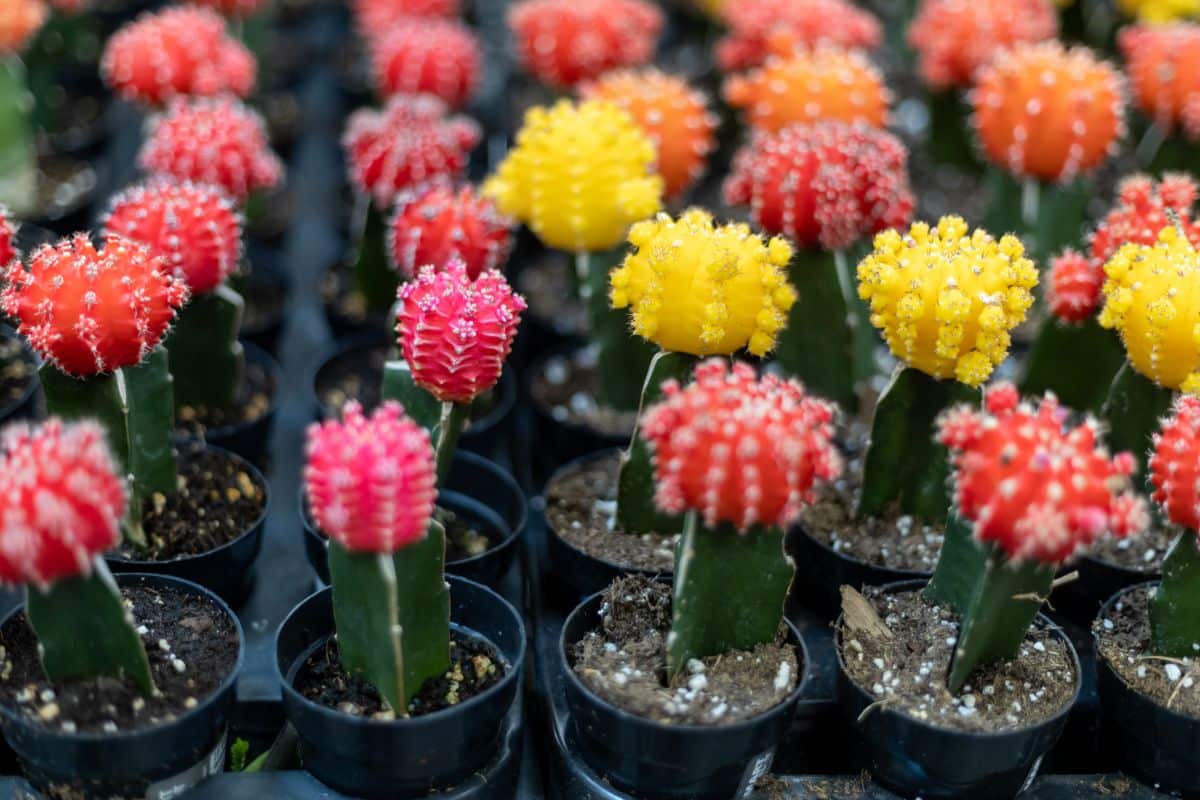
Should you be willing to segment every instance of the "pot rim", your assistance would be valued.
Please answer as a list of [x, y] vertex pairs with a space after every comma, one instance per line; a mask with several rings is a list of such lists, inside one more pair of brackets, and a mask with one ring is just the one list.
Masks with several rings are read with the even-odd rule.
[[[206, 428], [203, 436], [207, 438], [229, 437], [259, 424], [267, 424], [278, 411], [281, 400], [280, 396], [283, 383], [283, 370], [277, 359], [264, 349], [239, 335], [238, 343], [242, 346], [247, 363], [254, 362], [265, 369], [272, 383], [272, 388], [267, 409], [257, 418], [218, 427]], [[184, 438], [194, 439], [197, 438], [186, 434]]]
[[530, 405], [535, 417], [549, 421], [569, 432], [581, 434], [606, 440], [628, 442], [631, 438], [634, 432], [615, 434], [599, 430], [589, 425], [567, 420], [559, 420], [553, 417], [550, 410], [541, 402], [533, 391], [534, 380], [543, 374], [548, 360], [557, 357], [570, 357], [591, 344], [586, 340], [575, 337], [541, 354], [530, 363], [525, 380]]
[[827, 544], [811, 534], [807, 527], [802, 522], [796, 521], [790, 528], [795, 531], [826, 553], [831, 557], [869, 568], [891, 571], [908, 577], [901, 580], [926, 580], [932, 576], [932, 571], [924, 571], [878, 564], [843, 553], [834, 550]]

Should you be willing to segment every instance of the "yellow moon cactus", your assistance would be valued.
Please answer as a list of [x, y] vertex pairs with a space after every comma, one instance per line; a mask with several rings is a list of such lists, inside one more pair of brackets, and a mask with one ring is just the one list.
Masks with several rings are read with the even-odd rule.
[[781, 236], [765, 241], [744, 224], [715, 225], [711, 214], [701, 209], [689, 209], [676, 220], [665, 214], [633, 225], [628, 240], [636, 248], [610, 276], [612, 305], [616, 308], [632, 307], [633, 332], [665, 350], [701, 356], [732, 353], [744, 347], [760, 357], [773, 349], [777, 333], [785, 326], [788, 311], [797, 298], [794, 290], [787, 282], [785, 268], [792, 256], [792, 248]]
[[1138, 372], [1164, 388], [1200, 395], [1200, 255], [1174, 225], [1163, 228], [1155, 245], [1124, 244], [1104, 266], [1107, 279], [1103, 288], [1105, 303], [1099, 318], [1100, 324], [1119, 333], [1129, 361]]
[[964, 220], [956, 216], [945, 216], [933, 228], [925, 223], [914, 223], [906, 236], [892, 229], [875, 236], [874, 251], [858, 265], [859, 296], [871, 303], [871, 321], [883, 334], [892, 353], [907, 364], [938, 379], [953, 378], [971, 387], [980, 386], [1008, 354], [1011, 330], [1023, 321], [1034, 300], [1030, 290], [1038, 283], [1037, 271], [1018, 238], [1007, 234], [998, 241], [981, 228], [970, 232]]
[[522, 221], [549, 247], [576, 253], [608, 250], [623, 240], [631, 224], [655, 214], [661, 206], [663, 182], [655, 173], [656, 150], [652, 142], [627, 113], [609, 102], [560, 100], [552, 108], [534, 107], [527, 112], [515, 144], [497, 170], [483, 185], [482, 193], [494, 199], [502, 213]]

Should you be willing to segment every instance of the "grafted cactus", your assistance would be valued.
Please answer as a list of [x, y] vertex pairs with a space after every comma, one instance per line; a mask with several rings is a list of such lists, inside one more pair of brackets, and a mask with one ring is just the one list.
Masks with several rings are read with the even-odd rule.
[[842, 466], [832, 441], [834, 409], [829, 404], [806, 395], [800, 384], [768, 376], [758, 379], [750, 365], [736, 363], [731, 370], [724, 360], [712, 359], [695, 367], [694, 382], [683, 389], [674, 379], [663, 385], [663, 400], [646, 412], [643, 430], [654, 457], [656, 501], [663, 512], [686, 515], [676, 555], [671, 631], [667, 639], [668, 671], [673, 678], [692, 660], [775, 640], [795, 567], [783, 551], [782, 532], [812, 498], [814, 482], [835, 479]]
[[[1182, 154], [1200, 138], [1200, 60], [1196, 57], [1200, 46], [1200, 24], [1190, 21], [1175, 21], [1167, 24], [1141, 24], [1122, 27], [1117, 35], [1117, 44], [1126, 63], [1126, 71], [1135, 104], [1154, 123], [1154, 127], [1140, 143], [1138, 153], [1142, 161], [1157, 166], [1162, 162], [1161, 156], [1172, 157], [1171, 148], [1164, 146], [1173, 134], [1181, 134], [1185, 143]], [[1176, 163], [1177, 168], [1190, 167], [1192, 163]]]
[[351, 0], [350, 5], [359, 34], [366, 40], [383, 32], [398, 19], [406, 17], [439, 17], [452, 18], [460, 15], [460, 0]]
[[1158, 656], [1177, 658], [1194, 657], [1200, 640], [1200, 553], [1197, 536], [1200, 531], [1200, 400], [1193, 396], [1183, 396], [1176, 400], [1170, 415], [1162, 421], [1161, 430], [1153, 436], [1153, 451], [1149, 461], [1150, 479], [1154, 489], [1153, 498], [1160, 508], [1164, 517], [1184, 529], [1163, 563], [1162, 579], [1150, 605], [1151, 640], [1150, 652]]
[[34, 99], [30, 94], [28, 76], [20, 55], [47, 19], [47, 8], [41, 0], [11, 0], [0, 7], [0, 108], [5, 108], [3, 120], [0, 124], [0, 203], [23, 215], [35, 212], [37, 183], [37, 157], [33, 119]]
[[1066, 426], [1067, 411], [1049, 393], [1037, 404], [1021, 403], [1015, 386], [1003, 382], [987, 392], [984, 412], [971, 407], [956, 407], [940, 417], [938, 438], [953, 454], [954, 503], [957, 516], [973, 529], [973, 537], [947, 541], [926, 595], [961, 614], [961, 627], [948, 680], [950, 690], [957, 693], [976, 666], [1015, 656], [1036, 613], [1049, 594], [1058, 565], [1105, 534], [1127, 536], [1141, 532], [1150, 520], [1143, 500], [1128, 490], [1135, 462], [1128, 452], [1111, 457], [1098, 441], [1097, 424], [1091, 419], [1072, 429]]
[[882, 42], [881, 24], [874, 15], [845, 0], [743, 0], [722, 4], [720, 16], [728, 27], [728, 33], [717, 42], [715, 49], [716, 59], [723, 72], [733, 72], [761, 65], [769, 55], [771, 40], [781, 38], [794, 48], [830, 45], [846, 49], [873, 50]]
[[391, 265], [407, 280], [415, 277], [423, 265], [443, 265], [456, 258], [465, 264], [469, 278], [473, 280], [485, 271], [502, 267], [508, 258], [512, 244], [512, 222], [498, 212], [493, 201], [480, 196], [468, 185], [455, 190], [447, 181], [439, 181], [425, 188], [401, 192], [395, 199], [395, 210], [388, 227], [388, 251]]
[[384, 30], [376, 32], [367, 42], [375, 86], [380, 96], [428, 94], [440, 98], [453, 108], [463, 108], [471, 98], [479, 82], [482, 57], [480, 43], [470, 28], [454, 19], [405, 17], [394, 20]]
[[329, 538], [329, 561], [338, 649], [343, 668], [373, 684], [397, 717], [408, 717], [411, 701], [426, 680], [443, 674], [450, 665], [450, 597], [444, 578], [445, 532], [432, 516], [436, 493], [434, 458], [426, 430], [405, 416], [399, 404], [388, 400], [368, 418], [353, 400], [343, 410], [343, 419], [312, 425], [307, 435], [306, 495], [315, 520]]

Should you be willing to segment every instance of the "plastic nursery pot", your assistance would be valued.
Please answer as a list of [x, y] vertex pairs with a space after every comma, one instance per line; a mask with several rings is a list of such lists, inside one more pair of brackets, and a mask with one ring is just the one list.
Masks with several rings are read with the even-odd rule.
[[249, 342], [242, 341], [247, 368], [259, 368], [266, 374], [269, 387], [269, 404], [267, 410], [254, 420], [217, 427], [206, 428], [203, 432], [203, 440], [210, 444], [237, 454], [258, 465], [265, 464], [270, 436], [279, 404], [279, 395], [282, 382], [282, 374], [279, 364], [268, 352]]
[[510, 604], [489, 588], [457, 576], [447, 576], [451, 595], [451, 625], [456, 634], [484, 639], [496, 649], [509, 670], [497, 684], [455, 706], [418, 717], [385, 721], [362, 718], [315, 703], [292, 688], [297, 673], [303, 662], [333, 634], [332, 589], [325, 588], [300, 603], [283, 622], [276, 637], [276, 669], [283, 688], [283, 701], [287, 717], [298, 733], [301, 758], [305, 768], [323, 783], [345, 794], [374, 800], [423, 797], [432, 790], [454, 787], [493, 762], [504, 748], [506, 720], [520, 692], [526, 643], [525, 627], [519, 614]]
[[[353, 384], [358, 387], [344, 393], [349, 400], [352, 393], [368, 411], [374, 408], [380, 395], [383, 367], [391, 347], [390, 342], [380, 333], [355, 337], [316, 364], [309, 384], [318, 419], [335, 418], [340, 410], [328, 402], [326, 395], [345, 380], [347, 388]], [[482, 416], [475, 416], [472, 408], [472, 418], [459, 439], [459, 447], [487, 456], [497, 455], [507, 442], [517, 398], [517, 384], [511, 370], [505, 370], [491, 393], [492, 404]]]
[[930, 573], [901, 569], [870, 563], [836, 551], [814, 537], [802, 525], [796, 524], [788, 531], [785, 540], [785, 548], [795, 561], [797, 574], [793, 586], [805, 605], [829, 620], [837, 618], [841, 612], [840, 586], [847, 585], [859, 590], [864, 586], [877, 586], [911, 580], [928, 580]]
[[277, 353], [282, 332], [291, 279], [279, 263], [279, 255], [270, 249], [250, 244], [248, 253], [249, 271], [245, 274], [235, 276], [232, 280], [235, 289], [245, 298], [246, 307], [239, 337], [273, 355]]
[[1149, 572], [1136, 570], [1085, 554], [1063, 567], [1064, 572], [1078, 571], [1079, 578], [1056, 589], [1053, 602], [1056, 613], [1068, 620], [1083, 627], [1088, 627], [1109, 598], [1124, 589], [1159, 577], [1158, 570]]
[[[5, 377], [0, 382], [0, 425], [34, 416], [36, 411], [36, 400], [39, 383], [37, 376], [38, 359], [25, 341], [6, 325], [0, 324], [0, 366], [4, 370], [0, 375]], [[27, 373], [18, 378], [8, 378], [10, 364], [14, 366], [17, 359], [25, 366], [21, 371]]]
[[[0, 704], [0, 727], [31, 783], [40, 791], [56, 786], [48, 796], [86, 799], [122, 797], [162, 799], [178, 795], [207, 776], [223, 770], [226, 745], [226, 727], [235, 699], [235, 684], [244, 659], [245, 637], [238, 618], [220, 598], [201, 586], [172, 576], [145, 574], [124, 574], [116, 576], [119, 585], [169, 588], [204, 597], [229, 619], [238, 636], [238, 654], [233, 668], [217, 688], [191, 709], [170, 720], [150, 727], [115, 733], [70, 733], [31, 723], [23, 716]], [[8, 614], [0, 627], [23, 608], [19, 607]]]
[[568, 739], [588, 765], [621, 790], [649, 800], [728, 800], [748, 797], [756, 781], [768, 772], [778, 744], [795, 713], [796, 705], [809, 677], [807, 648], [794, 625], [788, 620], [788, 644], [796, 648], [801, 664], [801, 677], [795, 689], [779, 704], [748, 720], [721, 726], [669, 725], [643, 718], [622, 709], [593, 692], [574, 673], [570, 654], [587, 633], [600, 627], [603, 592], [597, 592], [578, 605], [566, 619], [559, 639], [558, 666], [565, 674], [564, 690], [569, 720]]
[[[1094, 633], [1097, 655], [1098, 687], [1103, 728], [1115, 747], [1121, 769], [1159, 790], [1190, 797], [1200, 794], [1200, 719], [1169, 709], [1136, 690], [1112, 669], [1107, 659], [1100, 654], [1099, 638]], [[1107, 617], [1111, 609], [1135, 588], [1156, 586], [1157, 582], [1146, 582], [1119, 590], [1105, 603], [1100, 612], [1101, 618]]]
[[[1075, 689], [1071, 700], [1052, 717], [1022, 729], [991, 733], [940, 728], [884, 706], [863, 713], [877, 698], [851, 680], [846, 670], [841, 647], [841, 617], [835, 625], [835, 647], [838, 667], [837, 690], [840, 708], [853, 729], [874, 781], [904, 797], [986, 800], [1009, 800], [1022, 792], [1036, 776], [1043, 757], [1057, 741], [1080, 694], [1082, 672], [1078, 656], [1069, 638], [1040, 613], [1037, 621], [1055, 630], [1065, 643], [1076, 673]], [[925, 580], [895, 582], [881, 588], [890, 593], [923, 589]]]
[[148, 561], [128, 559], [115, 555], [106, 556], [107, 563], [114, 573], [146, 573], [169, 576], [198, 584], [213, 592], [234, 607], [241, 606], [253, 587], [253, 566], [261, 548], [264, 528], [270, 505], [269, 485], [261, 472], [245, 459], [234, 453], [209, 445], [205, 446], [205, 451], [214, 451], [232, 460], [264, 490], [265, 498], [261, 515], [236, 538], [208, 552], [161, 561]]
[[[358, 337], [390, 330], [392, 326], [389, 312], [364, 309], [353, 285], [353, 264], [339, 260], [327, 270], [320, 285], [325, 317], [335, 341], [350, 341]], [[354, 199], [347, 199], [348, 207], [352, 207]]]
[[[513, 564], [527, 519], [527, 504], [519, 487], [510, 474], [493, 462], [474, 453], [459, 451], [455, 454], [444, 488], [439, 491], [438, 505], [464, 518], [488, 536], [493, 543], [483, 553], [447, 562], [447, 572], [496, 588]], [[307, 559], [322, 582], [328, 584], [327, 539], [318, 529], [309, 515], [302, 486], [299, 501]]]

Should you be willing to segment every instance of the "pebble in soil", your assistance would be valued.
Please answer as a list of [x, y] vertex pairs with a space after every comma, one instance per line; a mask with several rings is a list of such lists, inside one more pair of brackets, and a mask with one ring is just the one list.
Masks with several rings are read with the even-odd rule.
[[665, 574], [673, 572], [675, 544], [679, 535], [651, 533], [633, 535], [625, 533], [616, 520], [616, 503], [620, 453], [614, 452], [609, 456], [589, 461], [554, 477], [547, 486], [545, 494], [545, 515], [551, 530], [560, 538], [593, 557], [610, 564]]
[[862, 628], [844, 627], [840, 635], [841, 654], [850, 679], [886, 708], [949, 729], [969, 731], [1006, 731], [1030, 727], [1054, 716], [1072, 701], [1079, 678], [1067, 644], [1060, 632], [1035, 624], [1027, 634], [1016, 659], [976, 668], [960, 692], [953, 695], [945, 685], [959, 630], [958, 617], [947, 609], [927, 602], [918, 590], [886, 594], [870, 588], [863, 593], [892, 636]]
[[602, 627], [585, 635], [575, 646], [571, 655], [574, 672], [591, 690], [626, 711], [661, 723], [720, 726], [745, 720], [777, 706], [796, 688], [802, 670], [795, 648], [783, 642], [784, 627], [777, 642], [759, 645], [751, 651], [732, 651], [702, 659], [690, 659], [683, 673], [673, 683], [666, 680], [666, 640], [671, 624], [671, 585], [636, 575], [618, 578], [607, 590], [601, 612]]
[[131, 681], [106, 678], [53, 683], [46, 679], [39, 660], [37, 639], [22, 613], [14, 616], [0, 630], [0, 701], [9, 709], [45, 727], [67, 733], [110, 733], [143, 729], [168, 722], [200, 705], [225, 679], [236, 664], [239, 642], [236, 626], [224, 612], [204, 597], [159, 587], [133, 586], [121, 589], [126, 605], [130, 608], [147, 654], [157, 693], [143, 696]]
[[[499, 682], [510, 668], [491, 645], [481, 639], [451, 634], [450, 668], [443, 674], [426, 681], [410, 703], [409, 715], [415, 717], [450, 708], [482, 693]], [[341, 665], [336, 640], [331, 637], [322, 645], [316, 648], [300, 667], [294, 680], [294, 689], [313, 702], [351, 715], [380, 720], [396, 719], [394, 711], [387, 706], [378, 692], [371, 684], [347, 672]]]
[[1200, 718], [1200, 642], [1193, 646], [1197, 651], [1195, 657], [1163, 659], [1149, 656], [1150, 632], [1148, 609], [1153, 587], [1139, 586], [1130, 590], [1105, 613], [1093, 622], [1093, 631], [1097, 638], [1099, 654], [1128, 686], [1164, 707], [1189, 716]]
[[585, 346], [566, 355], [552, 356], [545, 361], [541, 371], [533, 377], [531, 392], [534, 403], [557, 422], [585, 427], [605, 436], [627, 438], [632, 434], [636, 421], [636, 411], [621, 411], [605, 407], [598, 402], [599, 382], [595, 349]]

